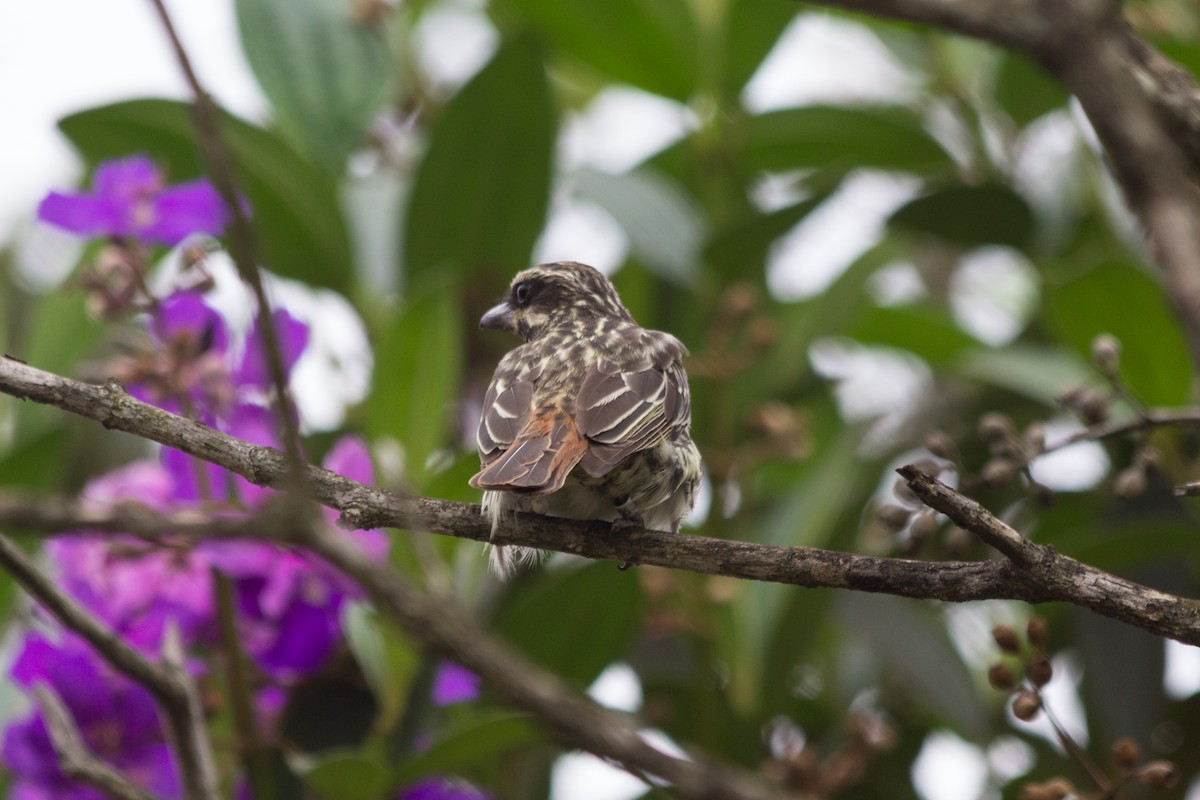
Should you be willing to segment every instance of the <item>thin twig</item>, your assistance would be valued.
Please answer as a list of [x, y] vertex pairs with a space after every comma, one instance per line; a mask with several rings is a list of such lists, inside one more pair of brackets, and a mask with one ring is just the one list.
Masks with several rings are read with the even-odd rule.
[[922, 502], [945, 515], [958, 526], [971, 532], [1003, 554], [1014, 567], [1014, 579], [1020, 582], [1028, 581], [1039, 587], [1044, 599], [1064, 600], [1099, 613], [1189, 644], [1200, 645], [1200, 601], [1167, 594], [1108, 573], [1059, 553], [1053, 548], [1030, 541], [971, 499], [961, 494], [914, 466], [906, 465], [897, 470]]
[[36, 567], [19, 547], [0, 534], [0, 565], [34, 598], [65, 627], [79, 634], [115, 669], [145, 688], [154, 696], [166, 722], [168, 735], [176, 746], [185, 797], [189, 800], [214, 800], [217, 796], [216, 773], [202, 715], [187, 671], [180, 665], [176, 667], [168, 663], [156, 664], [131, 647], [115, 632], [67, 595], [48, 577]]
[[112, 766], [103, 762], [89, 750], [70, 713], [63, 702], [48, 684], [40, 683], [34, 686], [34, 693], [60, 766], [64, 774], [70, 779], [85, 783], [118, 800], [161, 800], [157, 796], [148, 792]]
[[270, 378], [276, 394], [276, 409], [285, 450], [299, 477], [304, 462], [295, 410], [283, 364], [282, 350], [272, 317], [270, 304], [258, 265], [256, 239], [249, 219], [243, 207], [243, 197], [238, 190], [231, 152], [221, 130], [220, 111], [200, 81], [163, 0], [150, 0], [157, 13], [185, 79], [193, 94], [192, 112], [199, 143], [212, 177], [213, 184], [232, 216], [231, 255], [240, 276], [250, 288], [256, 300], [258, 326]]

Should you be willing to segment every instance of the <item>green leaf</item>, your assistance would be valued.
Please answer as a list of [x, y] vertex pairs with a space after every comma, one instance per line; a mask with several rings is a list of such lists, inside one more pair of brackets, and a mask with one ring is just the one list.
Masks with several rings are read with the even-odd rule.
[[1082, 360], [1060, 349], [1034, 345], [1019, 344], [1000, 349], [980, 349], [967, 351], [951, 366], [958, 375], [988, 383], [1026, 397], [1053, 409], [1058, 407], [1057, 396], [1069, 386], [1077, 385], [1093, 378], [1094, 374]]
[[[828, 538], [837, 528], [837, 521], [848, 509], [861, 507], [857, 488], [869, 466], [857, 457], [861, 438], [859, 430], [843, 426], [825, 443], [820, 452], [811, 457], [782, 500], [771, 506], [768, 516], [759, 522], [756, 540], [762, 544], [819, 547], [828, 545]], [[731, 664], [730, 689], [735, 705], [746, 714], [756, 707], [756, 701], [768, 688], [764, 683], [770, 666], [775, 634], [784, 621], [780, 616], [792, 591], [786, 586], [764, 582], [746, 582], [733, 605], [733, 626], [722, 639], [723, 655]]]
[[540, 741], [543, 737], [528, 716], [504, 714], [471, 720], [448, 733], [426, 751], [412, 756], [400, 763], [392, 778], [393, 786], [403, 786], [430, 775], [457, 774], [473, 768], [498, 755], [530, 743]]
[[1049, 112], [1066, 106], [1068, 95], [1059, 84], [1041, 69], [1022, 56], [1005, 52], [996, 80], [995, 97], [1016, 124], [1022, 127]]
[[1026, 201], [1007, 186], [993, 185], [989, 186], [953, 186], [936, 190], [911, 201], [894, 212], [889, 220], [889, 225], [936, 236], [950, 243], [965, 247], [974, 247], [993, 244], [1022, 248], [1026, 246], [1034, 230], [1034, 216]]
[[378, 800], [390, 786], [390, 777], [386, 769], [377, 762], [355, 754], [341, 753], [324, 758], [302, 776], [306, 785], [330, 800]]
[[534, 243], [543, 226], [548, 203], [555, 127], [545, 69], [538, 51], [526, 38], [506, 42], [492, 60], [450, 101], [434, 128], [429, 147], [417, 171], [405, 221], [404, 264], [411, 285], [420, 286], [419, 281], [436, 269], [461, 274], [488, 268], [507, 276], [526, 266]]
[[690, 282], [696, 275], [701, 244], [706, 234], [704, 219], [694, 200], [683, 188], [661, 173], [647, 168], [620, 175], [583, 168], [571, 173], [570, 180], [583, 198], [592, 201], [610, 214], [621, 226], [629, 238], [631, 250], [639, 260], [662, 277], [680, 283]]
[[630, 580], [630, 573], [619, 571], [614, 563], [598, 562], [575, 569], [563, 569], [542, 573], [538, 582], [514, 596], [495, 618], [493, 626], [501, 635], [536, 661], [579, 686], [586, 686], [609, 664], [622, 657], [640, 626], [641, 595], [636, 580]]
[[862, 639], [880, 658], [888, 683], [916, 696], [920, 707], [931, 711], [972, 741], [983, 741], [988, 731], [987, 713], [981, 703], [970, 673], [950, 641], [945, 624], [935, 606], [907, 599], [848, 591], [839, 597], [836, 609], [839, 627]]
[[372, 608], [361, 603], [350, 603], [343, 609], [342, 618], [347, 643], [374, 694], [378, 707], [377, 730], [388, 731], [398, 722], [404, 710], [410, 684], [418, 665], [418, 655], [405, 635], [393, 625], [379, 617]]
[[1146, 402], [1152, 405], [1177, 405], [1189, 401], [1193, 377], [1193, 366], [1183, 334], [1158, 282], [1143, 270], [1128, 262], [1108, 261], [1069, 281], [1050, 287], [1047, 305], [1051, 324], [1062, 341], [1084, 358], [1090, 360], [1091, 342], [1100, 333], [1111, 333], [1121, 342], [1120, 374], [1125, 382]]
[[907, 110], [896, 108], [864, 109], [818, 106], [778, 110], [747, 119], [746, 159], [755, 170], [780, 171], [810, 168], [844, 170], [861, 167], [918, 172], [944, 170], [952, 164], [946, 153], [924, 129], [919, 117]]
[[749, 268], [764, 275], [768, 255], [772, 244], [791, 229], [827, 199], [828, 195], [821, 194], [764, 214], [758, 214], [745, 218], [714, 234], [710, 239], [704, 251], [705, 263], [730, 276], [744, 276]]
[[978, 340], [961, 330], [941, 307], [923, 306], [873, 307], [867, 310], [847, 334], [853, 338], [866, 344], [877, 344], [907, 350], [934, 366], [949, 363], [965, 352], [982, 346]]
[[344, 0], [236, 0], [238, 23], [248, 62], [268, 98], [272, 102], [280, 128], [319, 163], [339, 175], [347, 155], [362, 140], [362, 132], [391, 89], [393, 75], [387, 46], [378, 34], [354, 16], [354, 5]]
[[443, 279], [437, 287], [426, 285], [425, 290], [408, 297], [405, 307], [377, 347], [376, 359], [379, 366], [373, 373], [372, 401], [368, 405], [366, 428], [370, 438], [393, 437], [404, 447], [407, 483], [414, 489], [420, 489], [428, 475], [427, 462], [434, 450], [445, 445], [462, 372], [464, 325], [456, 291]]
[[530, 24], [553, 46], [615, 80], [675, 99], [685, 100], [693, 93], [698, 66], [697, 30], [691, 4], [685, 0], [609, 0], [599, 3], [588, 0], [509, 0], [526, 24]]
[[787, 394], [811, 375], [808, 354], [809, 348], [818, 337], [832, 335], [845, 335], [857, 318], [872, 303], [866, 288], [868, 280], [881, 268], [905, 253], [894, 237], [884, 240], [865, 252], [851, 265], [818, 297], [802, 302], [779, 304], [775, 315], [779, 325], [779, 338], [771, 349], [745, 373], [745, 379], [737, 382], [737, 388], [751, 395], [744, 407], [748, 408], [768, 398]]
[[723, 27], [725, 63], [723, 73], [723, 84], [730, 93], [738, 93], [762, 64], [791, 20], [798, 14], [799, 8], [791, 3], [778, 0], [732, 0], [728, 4], [727, 16]]
[[[236, 177], [252, 211], [261, 264], [277, 274], [343, 291], [352, 283], [353, 258], [333, 179], [321, 173], [272, 133], [225, 114], [222, 128], [234, 158]], [[171, 182], [198, 176], [203, 170], [187, 105], [169, 100], [134, 100], [91, 109], [63, 118], [58, 126], [90, 164], [136, 152], [146, 153], [166, 168]]]

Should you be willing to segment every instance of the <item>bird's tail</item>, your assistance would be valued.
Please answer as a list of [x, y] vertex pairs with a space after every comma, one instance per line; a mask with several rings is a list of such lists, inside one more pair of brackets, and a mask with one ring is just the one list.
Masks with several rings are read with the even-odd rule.
[[489, 545], [490, 566], [494, 574], [502, 580], [507, 580], [520, 568], [526, 566], [533, 566], [540, 562], [546, 555], [546, 551], [533, 548], [498, 545]]
[[[508, 580], [521, 566], [534, 566], [545, 556], [547, 552], [532, 548], [488, 544], [490, 565], [494, 574], [501, 580]], [[497, 528], [501, 518], [507, 509], [505, 500], [510, 496], [505, 493], [496, 491], [485, 491], [483, 495], [482, 508], [483, 514], [490, 518], [493, 535]]]

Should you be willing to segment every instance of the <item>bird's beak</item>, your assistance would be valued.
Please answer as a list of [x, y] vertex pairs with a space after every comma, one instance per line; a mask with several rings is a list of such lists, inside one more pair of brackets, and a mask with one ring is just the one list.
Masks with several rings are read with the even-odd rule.
[[481, 328], [512, 332], [516, 333], [516, 321], [514, 311], [507, 302], [502, 302], [492, 308], [484, 314], [479, 323]]

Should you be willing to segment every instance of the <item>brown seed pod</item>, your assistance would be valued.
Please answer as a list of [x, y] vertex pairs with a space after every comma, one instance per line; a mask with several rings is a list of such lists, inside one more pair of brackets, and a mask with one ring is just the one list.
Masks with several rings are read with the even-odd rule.
[[1018, 653], [1020, 649], [1020, 643], [1015, 629], [1008, 625], [996, 625], [991, 632], [992, 638], [1003, 651], [1014, 654]]
[[1097, 336], [1093, 339], [1091, 345], [1092, 359], [1099, 370], [1107, 376], [1114, 378], [1117, 374], [1121, 350], [1121, 345], [1118, 339], [1110, 334], [1105, 333]]
[[981, 417], [978, 424], [978, 430], [981, 437], [987, 440], [993, 440], [1015, 436], [1015, 429], [1011, 420], [1007, 415], [997, 412], [988, 412]]
[[1124, 737], [1113, 742], [1110, 749], [1113, 760], [1122, 770], [1129, 771], [1135, 768], [1140, 760], [1140, 747], [1132, 738]]
[[953, 440], [948, 434], [943, 431], [935, 431], [926, 436], [924, 443], [926, 448], [936, 456], [949, 460], [953, 460], [955, 456], [955, 445]]
[[1137, 777], [1142, 784], [1152, 788], [1167, 789], [1173, 788], [1177, 784], [1179, 777], [1179, 770], [1173, 763], [1163, 760], [1156, 760], [1144, 764], [1137, 772]]
[[1017, 719], [1028, 722], [1036, 718], [1041, 709], [1042, 705], [1040, 698], [1034, 693], [1027, 691], [1022, 691], [1015, 696], [1012, 705], [1012, 712]]
[[909, 509], [893, 504], [885, 504], [878, 509], [877, 516], [882, 523], [888, 528], [894, 531], [898, 531], [904, 528], [907, 524], [913, 512]]
[[1147, 477], [1141, 466], [1135, 464], [1120, 471], [1116, 477], [1113, 486], [1114, 493], [1123, 500], [1132, 500], [1142, 495], [1147, 487]]
[[1044, 508], [1049, 508], [1054, 504], [1056, 497], [1055, 492], [1049, 487], [1039, 483], [1032, 482], [1029, 488], [1029, 492], [1033, 500], [1040, 506]]
[[1088, 394], [1081, 400], [1080, 413], [1084, 422], [1089, 425], [1098, 425], [1108, 420], [1110, 413], [1110, 403], [1108, 399], [1096, 394]]
[[1050, 661], [1046, 656], [1041, 656], [1032, 660], [1026, 667], [1026, 676], [1035, 685], [1039, 687], [1045, 686], [1051, 679], [1053, 675], [1053, 669]]
[[994, 689], [1005, 692], [1010, 691], [1016, 686], [1016, 681], [1012, 671], [1007, 665], [1000, 663], [992, 665], [988, 670], [988, 679], [989, 683]]
[[981, 474], [983, 481], [992, 488], [1001, 488], [1011, 481], [1016, 474], [1017, 466], [1014, 462], [1006, 459], [992, 459], [984, 465]]
[[920, 540], [927, 540], [933, 537], [937, 532], [940, 526], [936, 514], [932, 513], [922, 513], [914, 519], [910, 528], [910, 532], [913, 537]]
[[1076, 789], [1072, 783], [1064, 778], [1058, 777], [1050, 779], [1043, 784], [1043, 786], [1047, 793], [1047, 797], [1053, 800], [1062, 800], [1067, 797], [1076, 793]]
[[1028, 620], [1026, 626], [1026, 636], [1031, 645], [1038, 648], [1044, 647], [1047, 635], [1047, 624], [1043, 618], [1035, 616], [1031, 616]]

